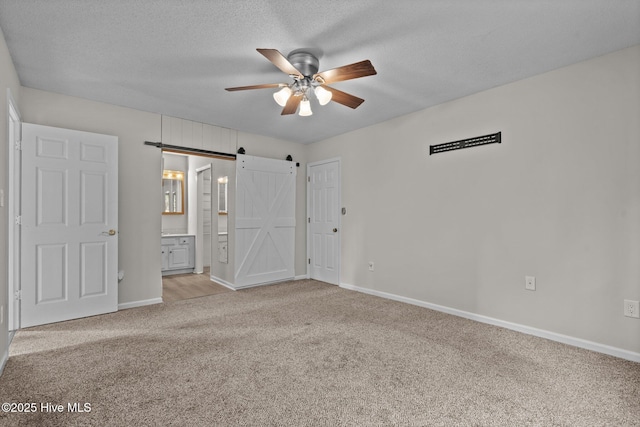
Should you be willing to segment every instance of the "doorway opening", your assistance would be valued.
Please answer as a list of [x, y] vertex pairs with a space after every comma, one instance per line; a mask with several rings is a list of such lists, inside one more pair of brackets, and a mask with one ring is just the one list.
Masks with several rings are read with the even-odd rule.
[[[220, 224], [220, 214], [217, 208], [218, 180], [229, 175], [229, 170], [235, 170], [235, 160], [203, 154], [178, 152], [168, 149], [163, 149], [162, 158], [163, 177], [170, 171], [176, 176], [182, 176], [183, 180], [177, 185], [165, 185], [163, 180], [163, 200], [177, 200], [180, 207], [172, 212], [162, 211], [162, 253], [163, 301], [167, 302], [215, 294], [231, 290], [215, 281], [215, 273], [219, 268], [218, 243], [223, 233], [226, 243], [226, 211], [224, 218], [224, 228]], [[174, 197], [173, 193], [167, 194], [167, 188], [179, 189], [180, 197]]]

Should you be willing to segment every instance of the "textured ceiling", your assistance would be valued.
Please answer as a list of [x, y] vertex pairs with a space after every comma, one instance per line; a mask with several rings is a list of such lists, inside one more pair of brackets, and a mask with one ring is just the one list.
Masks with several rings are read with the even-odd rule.
[[[143, 0], [0, 0], [0, 23], [22, 85], [35, 88], [173, 116], [302, 143], [310, 143], [451, 100], [640, 43], [640, 0], [380, 0], [269, 1]], [[322, 71], [369, 58], [379, 74], [331, 85], [366, 100], [356, 111], [333, 102], [322, 107], [312, 98], [312, 117], [280, 116], [281, 108], [272, 100], [273, 89], [227, 92], [224, 87], [289, 82], [289, 78], [258, 53], [255, 48], [274, 48], [286, 55], [294, 49], [309, 48], [319, 57]]]

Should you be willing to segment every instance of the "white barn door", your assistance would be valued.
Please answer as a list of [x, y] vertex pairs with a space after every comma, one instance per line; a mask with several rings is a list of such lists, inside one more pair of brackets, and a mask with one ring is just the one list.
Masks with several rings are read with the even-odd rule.
[[289, 279], [295, 277], [295, 199], [296, 167], [294, 162], [243, 155], [238, 155], [236, 166], [235, 254], [235, 286], [239, 288]]
[[117, 292], [118, 222], [118, 178], [117, 173], [118, 137], [23, 123], [22, 134], [22, 188], [21, 241], [21, 328], [116, 311], [118, 300]]

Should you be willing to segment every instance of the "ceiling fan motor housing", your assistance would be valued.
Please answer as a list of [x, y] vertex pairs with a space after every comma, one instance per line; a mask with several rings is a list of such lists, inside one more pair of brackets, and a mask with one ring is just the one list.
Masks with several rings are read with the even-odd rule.
[[319, 60], [315, 56], [308, 52], [297, 50], [292, 52], [287, 56], [287, 60], [299, 71], [306, 77], [310, 77], [317, 73], [319, 68]]

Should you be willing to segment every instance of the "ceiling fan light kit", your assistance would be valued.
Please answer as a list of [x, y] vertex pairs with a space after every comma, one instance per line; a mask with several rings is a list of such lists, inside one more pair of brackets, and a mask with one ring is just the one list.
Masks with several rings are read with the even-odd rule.
[[289, 86], [286, 86], [281, 89], [273, 94], [273, 96], [275, 100], [279, 105], [283, 107], [286, 105], [287, 101], [293, 92], [292, 91]]
[[297, 113], [301, 116], [309, 116], [313, 114], [310, 106], [310, 102], [306, 96], [307, 95], [303, 95], [303, 99], [300, 103], [299, 113]]
[[297, 110], [300, 116], [309, 116], [313, 114], [311, 109], [308, 92], [313, 91], [320, 105], [325, 105], [333, 101], [354, 109], [358, 107], [365, 100], [333, 88], [327, 85], [334, 82], [354, 79], [377, 74], [371, 62], [367, 60], [318, 73], [319, 65], [319, 60], [312, 54], [303, 50], [294, 50], [286, 58], [278, 51], [274, 49], [256, 49], [282, 71], [289, 75], [294, 81], [288, 84], [284, 83], [268, 84], [226, 88], [227, 91], [234, 91], [267, 88], [281, 88], [273, 94], [274, 99], [283, 109], [281, 115], [294, 114]]
[[319, 104], [323, 106], [330, 102], [332, 98], [332, 93], [325, 89], [321, 86], [317, 86], [314, 90], [316, 96], [319, 102]]

